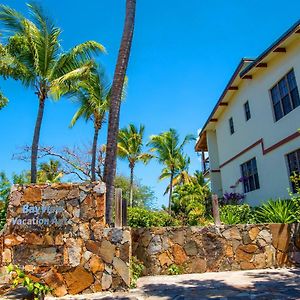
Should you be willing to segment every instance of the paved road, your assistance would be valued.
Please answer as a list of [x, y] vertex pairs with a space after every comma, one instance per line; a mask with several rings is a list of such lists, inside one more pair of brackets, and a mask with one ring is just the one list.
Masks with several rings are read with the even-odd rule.
[[[95, 294], [67, 297], [63, 297], [59, 299], [68, 299], [109, 300], [113, 299], [126, 300], [198, 300], [206, 299], [239, 300], [253, 299], [260, 300], [300, 299], [300, 269], [276, 269], [278, 270], [269, 269], [267, 270], [243, 271], [195, 274], [172, 276], [157, 276], [143, 277], [139, 280], [137, 289], [132, 290], [127, 293], [103, 294]], [[49, 300], [54, 298], [47, 297]]]

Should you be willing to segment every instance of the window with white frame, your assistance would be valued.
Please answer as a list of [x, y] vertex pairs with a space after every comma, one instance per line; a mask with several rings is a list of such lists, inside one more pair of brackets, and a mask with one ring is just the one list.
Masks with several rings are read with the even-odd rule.
[[244, 188], [244, 193], [248, 193], [249, 192], [260, 188], [258, 172], [257, 167], [256, 158], [252, 158], [252, 159], [242, 164], [241, 166], [242, 180]]
[[288, 73], [270, 90], [272, 101], [274, 113], [275, 121], [277, 121], [287, 114], [300, 105], [300, 101], [298, 89], [294, 72], [294, 70], [292, 70]]

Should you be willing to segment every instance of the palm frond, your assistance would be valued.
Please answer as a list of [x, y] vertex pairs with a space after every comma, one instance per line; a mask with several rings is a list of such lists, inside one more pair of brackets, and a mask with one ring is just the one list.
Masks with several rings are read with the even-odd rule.
[[84, 60], [88, 60], [90, 59], [96, 54], [106, 53], [106, 50], [104, 46], [99, 43], [95, 41], [87, 41], [76, 46], [70, 50], [68, 54], [71, 56], [75, 57], [78, 56], [82, 58]]
[[1, 4], [0, 7], [0, 20], [9, 31], [14, 34], [17, 33], [22, 33], [24, 29], [24, 24], [23, 22], [25, 18], [22, 14], [6, 5]]

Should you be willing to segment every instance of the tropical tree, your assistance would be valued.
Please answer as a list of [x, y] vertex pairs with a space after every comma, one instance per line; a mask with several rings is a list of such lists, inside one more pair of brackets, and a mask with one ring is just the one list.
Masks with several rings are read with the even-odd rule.
[[62, 52], [60, 45], [60, 38], [61, 30], [47, 17], [39, 6], [35, 4], [27, 4], [31, 15], [31, 20], [26, 18], [20, 13], [13, 9], [5, 5], [0, 5], [0, 21], [8, 30], [9, 34], [7, 42], [4, 48], [2, 47], [0, 53], [0, 74], [5, 78], [10, 77], [16, 80], [20, 80], [25, 87], [33, 87], [38, 98], [39, 105], [32, 143], [31, 154], [31, 182], [35, 183], [37, 179], [37, 158], [41, 127], [46, 99], [52, 95], [57, 99], [69, 90], [68, 88], [72, 82], [89, 76], [93, 63], [91, 59], [92, 54], [104, 52], [105, 50], [102, 45], [94, 41], [90, 41], [77, 45], [68, 52]]
[[128, 127], [125, 127], [120, 130], [118, 136], [118, 142], [117, 147], [118, 151], [118, 155], [120, 158], [128, 161], [130, 170], [130, 191], [129, 204], [132, 208], [133, 200], [133, 191], [134, 169], [137, 162], [141, 161], [146, 164], [152, 158], [151, 154], [143, 152], [143, 140], [145, 127], [142, 125], [138, 128], [133, 124], [129, 124]]
[[129, 60], [130, 53], [133, 36], [135, 18], [136, 0], [126, 0], [126, 15], [123, 33], [113, 80], [111, 92], [109, 115], [106, 157], [104, 171], [104, 177], [106, 184], [106, 219], [109, 225], [112, 223], [112, 207], [114, 195], [114, 179], [116, 172], [117, 148], [117, 142], [119, 127], [120, 106], [121, 104], [122, 92]]
[[[134, 180], [133, 189], [133, 206], [136, 207], [151, 209], [156, 208], [156, 199], [155, 194], [152, 188], [152, 187], [142, 184], [140, 180], [136, 179]], [[126, 200], [128, 204], [129, 202], [130, 197], [131, 185], [130, 178], [126, 176], [117, 174], [115, 178], [115, 183], [114, 181], [115, 188], [121, 188], [122, 190], [122, 198]]]
[[150, 141], [148, 144], [151, 148], [150, 152], [154, 152], [157, 159], [159, 163], [163, 164], [165, 167], [162, 171], [160, 179], [170, 178], [169, 189], [169, 202], [168, 209], [170, 213], [171, 207], [173, 187], [173, 181], [175, 176], [180, 168], [181, 162], [182, 164], [183, 150], [184, 146], [189, 142], [194, 139], [194, 135], [189, 135], [185, 136], [184, 140], [180, 143], [179, 135], [175, 129], [171, 129], [168, 131], [162, 133], [158, 135], [154, 135], [150, 137]]
[[91, 172], [91, 180], [96, 182], [96, 170], [97, 150], [98, 138], [99, 132], [105, 119], [106, 112], [107, 112], [109, 107], [109, 103], [110, 85], [106, 81], [104, 74], [99, 67], [87, 78], [89, 79], [80, 81], [72, 88], [73, 90], [67, 94], [71, 97], [74, 97], [78, 99], [81, 105], [72, 118], [70, 126], [73, 127], [80, 117], [88, 121], [92, 121], [94, 126], [94, 135], [92, 149]]
[[4, 96], [2, 92], [0, 90], [0, 110], [6, 106], [8, 102], [8, 99]]
[[[188, 170], [190, 162], [190, 158], [186, 155], [179, 154], [178, 157], [178, 161], [177, 168], [175, 171], [174, 177], [172, 183], [173, 188], [178, 185], [187, 184], [193, 182], [193, 176], [191, 176], [188, 172]], [[170, 178], [171, 176], [170, 170], [168, 168], [164, 168], [159, 178], [161, 180], [166, 178]], [[170, 184], [169, 184], [166, 189], [164, 194], [170, 193], [169, 192], [170, 188]]]
[[38, 178], [38, 182], [43, 183], [53, 183], [60, 182], [64, 174], [61, 168], [61, 166], [60, 162], [56, 160], [50, 159], [49, 162], [44, 162], [40, 164], [39, 163]]

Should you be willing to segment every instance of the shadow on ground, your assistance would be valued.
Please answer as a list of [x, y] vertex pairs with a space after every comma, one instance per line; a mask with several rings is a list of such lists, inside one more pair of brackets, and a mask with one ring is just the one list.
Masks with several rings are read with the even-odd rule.
[[241, 299], [273, 300], [284, 299], [300, 299], [300, 270], [291, 270], [285, 273], [275, 270], [258, 273], [249, 271], [245, 273], [248, 279], [240, 282], [237, 277], [237, 282], [232, 282], [228, 283], [226, 279], [215, 279], [183, 280], [173, 284], [167, 283], [146, 284], [140, 289], [138, 294], [132, 292], [132, 296], [108, 297], [102, 298], [107, 300], [114, 299], [126, 300], [143, 299], [183, 300], [220, 299]]

